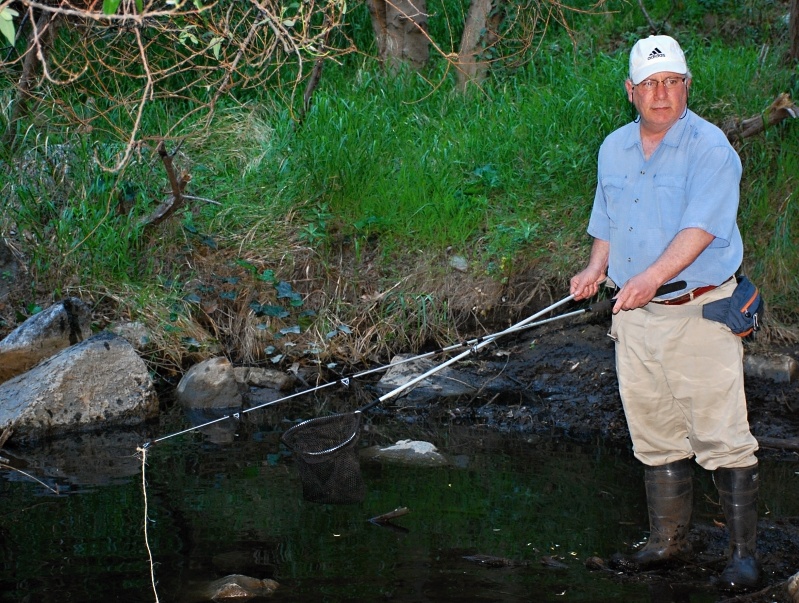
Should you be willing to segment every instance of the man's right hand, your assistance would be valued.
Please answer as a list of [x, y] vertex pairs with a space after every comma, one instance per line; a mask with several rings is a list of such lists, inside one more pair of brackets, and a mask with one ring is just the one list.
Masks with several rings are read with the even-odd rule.
[[606, 279], [604, 271], [598, 271], [590, 267], [588, 267], [573, 277], [570, 282], [570, 292], [577, 301], [592, 297], [598, 293], [599, 287]]
[[571, 279], [570, 284], [570, 292], [574, 297], [575, 301], [589, 298], [597, 294], [599, 287], [606, 279], [606, 271], [608, 266], [609, 250], [609, 242], [594, 238], [589, 261], [587, 267]]

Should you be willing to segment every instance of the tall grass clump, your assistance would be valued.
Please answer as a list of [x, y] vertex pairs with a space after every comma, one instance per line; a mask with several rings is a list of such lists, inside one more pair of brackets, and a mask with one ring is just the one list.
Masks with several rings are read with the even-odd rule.
[[[504, 246], [525, 243], [527, 253], [543, 253], [564, 227], [576, 230], [587, 215], [587, 203], [592, 197], [593, 158], [604, 135], [620, 122], [618, 115], [604, 114], [598, 128], [596, 110], [603, 98], [620, 95], [620, 83], [612, 77], [587, 85], [590, 66], [578, 70], [568, 49], [559, 56], [542, 57], [541, 62], [519, 72], [515, 78], [486, 84], [481, 94], [464, 97], [454, 94], [446, 84], [432, 90], [424, 79], [409, 73], [399, 80], [377, 74], [361, 77], [347, 87], [348, 72], [338, 71], [329, 77], [294, 145], [293, 162], [299, 170], [310, 175], [308, 182], [321, 195], [337, 220], [339, 230], [354, 237], [365, 224], [391, 248], [403, 248], [402, 242], [411, 240], [422, 248], [440, 251], [450, 248], [469, 253], [482, 263], [508, 251]], [[613, 68], [604, 60], [603, 72]]]

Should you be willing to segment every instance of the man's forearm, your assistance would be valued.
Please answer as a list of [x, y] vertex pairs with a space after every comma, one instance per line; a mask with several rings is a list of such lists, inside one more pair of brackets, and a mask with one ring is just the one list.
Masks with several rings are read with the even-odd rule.
[[715, 236], [699, 228], [687, 228], [679, 232], [661, 255], [645, 272], [650, 273], [659, 286], [674, 278], [695, 261], [698, 257], [712, 242]]

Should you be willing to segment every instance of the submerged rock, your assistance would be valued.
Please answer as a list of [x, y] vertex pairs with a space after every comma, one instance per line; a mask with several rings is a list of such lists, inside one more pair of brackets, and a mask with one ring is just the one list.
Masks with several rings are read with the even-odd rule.
[[407, 440], [400, 440], [394, 445], [383, 448], [376, 447], [365, 450], [363, 454], [374, 460], [421, 466], [443, 466], [449, 464], [449, 460], [432, 444], [428, 442]]
[[271, 596], [280, 585], [272, 579], [258, 579], [238, 574], [234, 574], [214, 581], [207, 585], [202, 591], [201, 596], [206, 599], [214, 601], [239, 600], [254, 597]]

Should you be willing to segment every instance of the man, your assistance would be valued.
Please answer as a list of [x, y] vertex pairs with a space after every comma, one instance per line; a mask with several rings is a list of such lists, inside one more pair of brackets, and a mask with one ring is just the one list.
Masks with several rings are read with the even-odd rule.
[[[742, 261], [743, 245], [736, 222], [741, 172], [740, 159], [722, 132], [687, 108], [692, 79], [679, 43], [667, 36], [652, 36], [638, 41], [631, 51], [629, 77], [625, 83], [628, 98], [640, 116], [609, 135], [602, 144], [598, 158], [598, 182], [588, 232], [594, 239], [587, 267], [571, 279], [571, 292], [577, 300], [594, 296], [606, 276], [618, 286], [610, 334], [615, 341], [619, 388], [636, 458], [645, 465], [645, 481], [651, 532], [646, 546], [631, 555], [616, 555], [616, 565], [637, 571], [689, 556], [692, 548], [687, 538], [692, 506], [692, 460], [713, 473], [730, 534], [730, 557], [718, 585], [729, 590], [752, 588], [760, 581], [760, 568], [756, 556], [756, 534], [758, 475], [755, 439], [750, 432], [743, 386], [742, 341], [724, 325], [701, 317], [702, 304], [729, 297], [737, 284], [733, 276]], [[685, 280], [686, 289], [656, 297], [662, 284]]]

